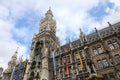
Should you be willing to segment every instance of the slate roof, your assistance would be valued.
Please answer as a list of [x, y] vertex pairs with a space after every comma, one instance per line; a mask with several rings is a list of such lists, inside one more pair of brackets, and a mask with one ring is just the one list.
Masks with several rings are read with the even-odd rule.
[[[106, 28], [99, 30], [99, 32], [103, 39], [108, 37], [114, 34], [114, 32], [111, 27], [106, 27]], [[87, 35], [88, 43], [92, 43], [99, 40], [98, 34], [95, 32]], [[78, 39], [72, 42], [71, 43], [73, 48], [75, 48], [79, 46], [80, 44], [80, 39]], [[120, 22], [116, 23], [112, 25], [119, 34], [120, 32]], [[61, 51], [64, 52], [64, 49], [69, 50], [70, 46], [69, 45], [71, 44], [68, 43], [66, 44], [61, 46]]]

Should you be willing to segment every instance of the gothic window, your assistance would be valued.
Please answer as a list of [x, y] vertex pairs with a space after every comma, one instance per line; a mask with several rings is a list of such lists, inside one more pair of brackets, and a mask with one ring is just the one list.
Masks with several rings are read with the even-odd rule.
[[103, 52], [102, 47], [99, 45], [97, 48], [99, 54]]
[[97, 61], [99, 69], [102, 69], [103, 67], [102, 61], [100, 60]]
[[110, 73], [108, 74], [110, 79], [114, 80], [114, 78], [115, 78], [113, 73]]
[[103, 62], [104, 67], [108, 67], [109, 65], [107, 59], [106, 58], [102, 60]]
[[73, 53], [71, 57], [73, 62], [74, 62], [75, 58], [74, 59], [74, 55]]
[[58, 59], [56, 59], [56, 66], [58, 66]]
[[116, 63], [120, 63], [120, 55], [118, 54], [117, 54], [113, 57], [115, 57]]
[[112, 41], [115, 48], [118, 48], [119, 46], [118, 42], [114, 39]]
[[30, 75], [32, 77], [34, 77], [34, 72], [32, 71]]
[[68, 62], [69, 64], [70, 62], [70, 56], [67, 56]]
[[82, 70], [81, 66], [82, 65], [78, 64], [78, 71], [81, 72]]
[[103, 51], [102, 47], [99, 45], [98, 46], [94, 46], [93, 49], [94, 54], [97, 55], [102, 53]]
[[67, 58], [63, 57], [63, 63], [66, 63], [66, 59]]
[[34, 61], [33, 60], [32, 65], [36, 65], [36, 61]]
[[76, 60], [79, 60], [79, 56], [78, 53], [75, 53]]
[[69, 74], [73, 73], [72, 72], [71, 65], [69, 68]]
[[117, 75], [120, 80], [120, 72], [118, 72]]
[[114, 48], [114, 46], [113, 45], [109, 40], [108, 45], [111, 50], [115, 49]]
[[60, 65], [62, 65], [62, 58], [60, 58]]
[[98, 55], [97, 49], [95, 48], [94, 47], [93, 51], [95, 55]]
[[108, 80], [108, 78], [107, 74], [103, 74], [104, 80]]

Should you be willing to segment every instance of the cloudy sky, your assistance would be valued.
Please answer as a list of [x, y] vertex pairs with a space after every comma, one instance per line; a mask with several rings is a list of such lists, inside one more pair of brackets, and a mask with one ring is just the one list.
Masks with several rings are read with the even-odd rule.
[[40, 20], [44, 17], [44, 15], [49, 8], [50, 5], [52, 10], [53, 11], [54, 19], [56, 20], [57, 24], [57, 35], [60, 39], [60, 41], [61, 45], [66, 44], [69, 39], [72, 41], [79, 38], [79, 31], [80, 27], [86, 34], [91, 34], [89, 33], [94, 32], [94, 27], [96, 27], [99, 29], [101, 29], [108, 26], [107, 22], [109, 21], [113, 24], [120, 21], [120, 0], [0, 0], [0, 67], [2, 67], [6, 68], [7, 66], [7, 64], [11, 57], [14, 53], [17, 48], [18, 47], [19, 47], [18, 54], [18, 56], [22, 55], [25, 57], [23, 58], [28, 57], [29, 53], [30, 53], [30, 49], [32, 37], [34, 34], [38, 32]]

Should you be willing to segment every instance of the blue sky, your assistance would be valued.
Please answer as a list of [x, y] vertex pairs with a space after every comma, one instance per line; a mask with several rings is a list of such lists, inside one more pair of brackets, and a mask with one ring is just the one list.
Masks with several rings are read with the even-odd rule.
[[[26, 57], [29, 57], [31, 44], [32, 38], [34, 34], [38, 33], [40, 20], [43, 18], [44, 18], [46, 12], [49, 8], [50, 5], [53, 12], [54, 18], [56, 20], [57, 26], [57, 34], [56, 34], [60, 39], [60, 41], [61, 45], [62, 45], [69, 42], [69, 40], [73, 41], [79, 38], [79, 29], [81, 28], [85, 34], [89, 34], [95, 31], [93, 27], [97, 27], [97, 29], [101, 29], [108, 26], [107, 22], [110, 21], [112, 25], [113, 24], [120, 21], [120, 1], [118, 0], [69, 0], [51, 1], [53, 2], [46, 0], [10, 0], [12, 1], [6, 0], [1, 0], [0, 7], [0, 31], [1, 29], [0, 35], [1, 39], [0, 40], [0, 66], [7, 68], [7, 63], [10, 59], [11, 57], [14, 53], [17, 47], [19, 46], [18, 54], [18, 58], [21, 55], [23, 55], [25, 60]], [[6, 61], [6, 63], [3, 62]]]

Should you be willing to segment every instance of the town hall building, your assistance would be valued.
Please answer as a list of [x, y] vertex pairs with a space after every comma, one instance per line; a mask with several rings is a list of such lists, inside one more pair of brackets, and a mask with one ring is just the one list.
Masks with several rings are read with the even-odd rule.
[[22, 61], [18, 62], [20, 63], [16, 63], [17, 57], [17, 50], [15, 53], [12, 57], [8, 64], [8, 68], [3, 72], [3, 80], [93, 80], [96, 78], [99, 80], [119, 80], [120, 78], [120, 22], [113, 24], [108, 23], [108, 27], [104, 28], [105, 29], [97, 30], [95, 27], [96, 32], [87, 35], [80, 30], [80, 36], [78, 40], [73, 41], [61, 46], [60, 43], [59, 38], [56, 34], [56, 22], [53, 18], [53, 14], [50, 8], [46, 13], [44, 18], [40, 21], [40, 25], [38, 34], [34, 35], [32, 40], [31, 49], [30, 55], [28, 60]]

